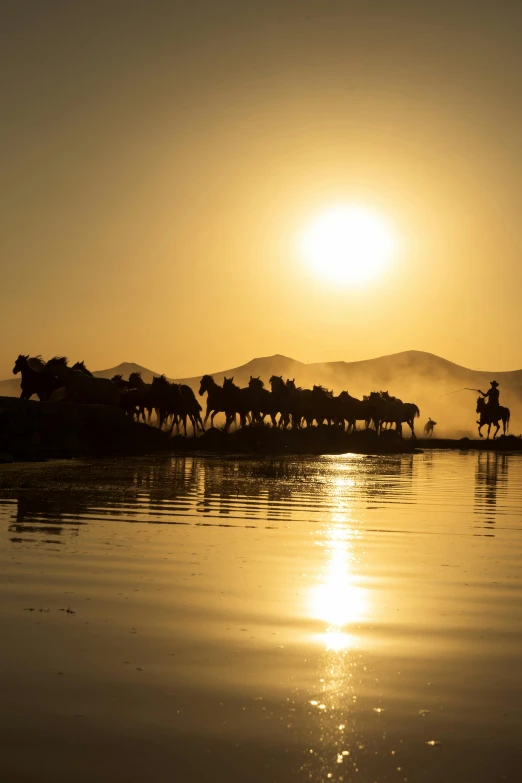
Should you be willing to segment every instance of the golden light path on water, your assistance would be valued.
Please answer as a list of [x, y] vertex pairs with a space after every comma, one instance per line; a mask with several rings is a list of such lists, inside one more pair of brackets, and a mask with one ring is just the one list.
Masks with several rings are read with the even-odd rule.
[[[357, 630], [367, 618], [371, 610], [369, 590], [364, 585], [359, 572], [360, 563], [357, 552], [362, 544], [361, 534], [351, 514], [349, 499], [350, 491], [356, 488], [357, 479], [350, 476], [338, 476], [329, 483], [329, 498], [334, 508], [315, 542], [325, 553], [324, 566], [315, 585], [311, 588], [308, 599], [308, 609], [310, 618], [324, 622], [324, 629], [315, 638], [325, 649], [316, 695], [310, 701], [311, 707], [318, 711], [318, 733], [309, 750], [310, 758], [304, 769], [310, 777], [322, 781], [346, 781], [347, 767], [357, 770], [356, 751], [364, 748], [358, 735], [355, 720], [355, 706], [357, 702], [358, 665], [360, 658]], [[343, 473], [357, 471], [357, 463], [340, 467]]]

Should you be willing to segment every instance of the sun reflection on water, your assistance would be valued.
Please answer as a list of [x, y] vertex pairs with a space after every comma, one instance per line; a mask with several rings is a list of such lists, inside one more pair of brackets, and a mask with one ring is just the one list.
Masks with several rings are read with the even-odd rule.
[[334, 523], [327, 533], [326, 541], [317, 542], [326, 550], [328, 557], [325, 572], [321, 575], [319, 583], [312, 589], [310, 599], [310, 614], [315, 619], [322, 620], [328, 624], [321, 638], [326, 648], [336, 650], [344, 649], [353, 642], [353, 634], [347, 630], [363, 620], [368, 611], [367, 600], [367, 590], [361, 586], [355, 572], [356, 560], [353, 547], [353, 540], [358, 538], [358, 533], [349, 527], [345, 515], [337, 514], [334, 518]]
[[335, 499], [335, 510], [326, 530], [322, 531], [316, 543], [324, 552], [324, 568], [309, 594], [308, 610], [311, 617], [324, 623], [324, 628], [317, 638], [325, 649], [317, 687], [309, 703], [313, 711], [317, 713], [316, 735], [309, 753], [309, 758], [303, 769], [308, 776], [323, 781], [343, 781], [354, 771], [358, 770], [357, 760], [362, 746], [355, 721], [357, 700], [361, 676], [360, 667], [361, 657], [357, 632], [370, 612], [369, 591], [362, 583], [358, 554], [361, 550], [361, 536], [350, 516], [345, 492], [355, 482], [343, 476], [330, 487]]

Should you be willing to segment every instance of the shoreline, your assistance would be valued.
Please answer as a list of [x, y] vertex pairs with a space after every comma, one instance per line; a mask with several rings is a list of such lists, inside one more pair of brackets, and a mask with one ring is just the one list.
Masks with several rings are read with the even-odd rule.
[[514, 435], [502, 436], [496, 439], [448, 438], [402, 438], [393, 430], [385, 430], [378, 436], [374, 430], [360, 430], [349, 434], [338, 428], [326, 425], [296, 430], [281, 430], [267, 425], [250, 427], [228, 433], [216, 428], [210, 428], [196, 437], [175, 435], [160, 431], [156, 427], [134, 421], [117, 409], [104, 406], [27, 401], [16, 398], [0, 397], [0, 464], [41, 462], [49, 460], [111, 456], [127, 456], [164, 453], [179, 454], [210, 454], [219, 455], [248, 454], [262, 456], [345, 454], [409, 454], [427, 450], [459, 450], [522, 451], [522, 438]]

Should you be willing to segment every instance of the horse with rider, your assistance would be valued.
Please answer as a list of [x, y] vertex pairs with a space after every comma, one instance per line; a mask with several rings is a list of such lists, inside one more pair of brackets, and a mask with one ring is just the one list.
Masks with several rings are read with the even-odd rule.
[[499, 383], [495, 380], [490, 381], [490, 388], [486, 393], [479, 389], [477, 390], [481, 396], [477, 400], [477, 406], [476, 411], [479, 415], [478, 426], [479, 437], [483, 437], [481, 430], [484, 425], [488, 424], [488, 430], [487, 439], [490, 435], [491, 426], [493, 423], [496, 427], [493, 437], [495, 440], [500, 428], [500, 422], [502, 422], [504, 435], [507, 433], [510, 419], [510, 409], [500, 405], [500, 400]]

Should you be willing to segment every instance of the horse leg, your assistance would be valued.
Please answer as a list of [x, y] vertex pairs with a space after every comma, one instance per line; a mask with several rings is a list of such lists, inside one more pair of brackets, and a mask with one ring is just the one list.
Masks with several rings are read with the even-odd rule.
[[414, 429], [414, 421], [413, 419], [407, 423], [409, 424], [412, 434], [412, 439], [416, 439], [416, 435]]
[[493, 439], [496, 439], [498, 433], [500, 428], [500, 424], [497, 420], [496, 424], [496, 428], [495, 432], [493, 436]]

